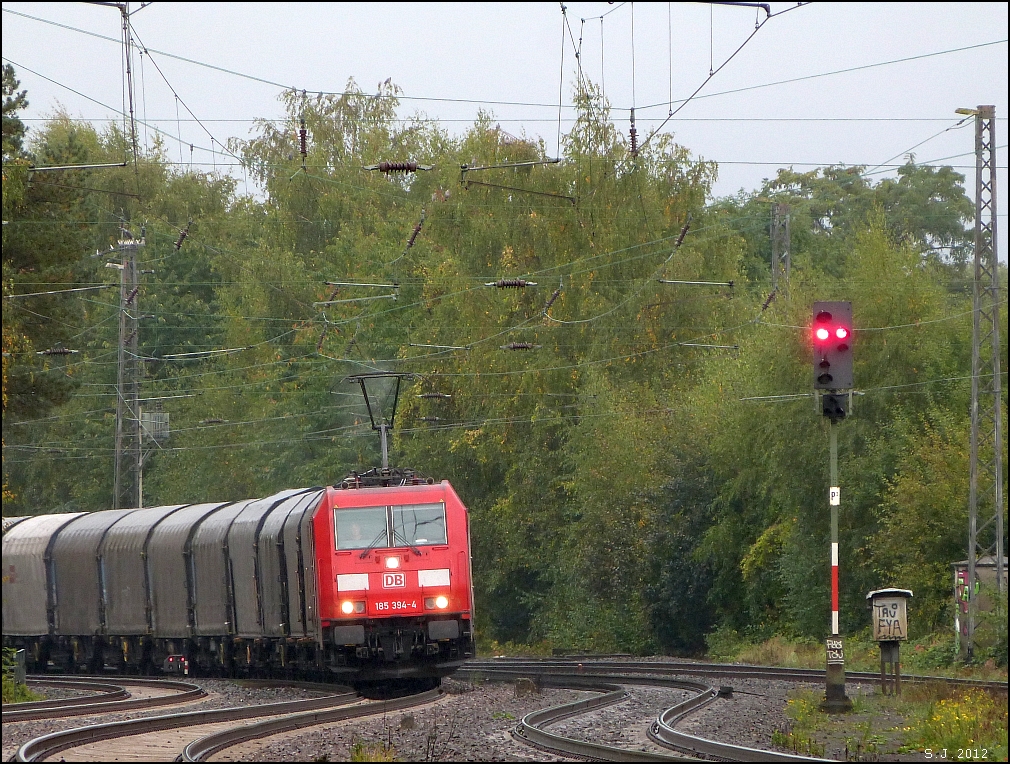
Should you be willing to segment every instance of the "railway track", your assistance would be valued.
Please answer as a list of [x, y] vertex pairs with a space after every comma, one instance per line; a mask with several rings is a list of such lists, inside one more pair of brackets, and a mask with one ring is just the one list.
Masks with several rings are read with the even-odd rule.
[[141, 710], [167, 705], [189, 702], [205, 697], [207, 693], [199, 686], [188, 682], [154, 679], [117, 678], [113, 680], [97, 677], [75, 677], [54, 678], [39, 676], [28, 676], [28, 684], [43, 689], [49, 687], [93, 692], [94, 694], [79, 697], [9, 704], [3, 710], [4, 722], [23, 721]]
[[[612, 761], [677, 761], [696, 760], [700, 756], [732, 761], [774, 761], [778, 762], [831, 761], [725, 743], [678, 731], [674, 727], [681, 720], [732, 691], [729, 687], [717, 688], [681, 677], [756, 678], [795, 682], [824, 682], [824, 671], [724, 664], [702, 664], [682, 661], [652, 662], [629, 660], [555, 659], [502, 659], [470, 661], [456, 676], [505, 680], [531, 678], [540, 686], [590, 690], [601, 693], [595, 697], [531, 713], [523, 718], [512, 733], [516, 739], [562, 754]], [[689, 760], [677, 754], [660, 754], [603, 745], [552, 733], [546, 728], [558, 721], [623, 701], [627, 696], [623, 686], [628, 684], [662, 686], [692, 691], [694, 695], [662, 712], [649, 728], [648, 736], [655, 744], [692, 756]], [[940, 681], [1007, 692], [1007, 683], [916, 676], [902, 678], [911, 682]], [[847, 672], [847, 679], [854, 682], [879, 682], [879, 676], [868, 672]]]
[[[59, 754], [64, 761], [170, 761], [177, 760], [200, 761], [222, 749], [264, 736], [324, 723], [364, 717], [432, 702], [440, 696], [438, 689], [387, 701], [362, 702], [360, 695], [350, 691], [310, 699], [161, 715], [85, 726], [41, 736], [21, 745], [14, 757], [15, 761], [41, 761]], [[252, 724], [238, 725], [246, 719], [259, 719]]]
[[187, 762], [205, 761], [214, 754], [226, 748], [261, 738], [290, 731], [328, 723], [364, 717], [413, 707], [436, 701], [440, 696], [440, 691], [436, 689], [401, 698], [364, 703], [352, 708], [294, 714], [272, 719], [268, 719], [238, 728], [232, 727], [208, 734], [189, 743], [183, 750], [181, 760]]
[[[829, 761], [707, 740], [675, 729], [679, 721], [732, 691], [721, 683], [738, 677], [798, 682], [823, 682], [824, 671], [675, 661], [643, 661], [617, 656], [604, 658], [502, 659], [469, 661], [456, 677], [505, 681], [528, 677], [542, 687], [566, 688], [594, 692], [592, 697], [526, 714], [513, 730], [513, 739], [563, 755], [610, 761], [697, 761], [699, 757], [738, 761]], [[389, 701], [369, 702], [350, 692], [333, 694], [322, 698], [172, 714], [101, 724], [58, 732], [29, 741], [16, 752], [15, 761], [39, 761], [58, 754], [65, 760], [203, 761], [226, 748], [281, 733], [429, 704], [440, 696], [437, 690]], [[689, 697], [659, 713], [647, 730], [648, 739], [670, 752], [632, 750], [559, 734], [549, 727], [628, 699], [627, 685], [647, 685], [684, 691]], [[128, 685], [136, 692], [140, 685], [195, 685], [159, 680], [129, 680], [89, 678], [94, 697], [42, 702], [49, 708], [35, 707], [34, 712], [53, 711], [53, 704], [65, 703], [69, 709], [110, 704], [118, 711], [130, 699]], [[947, 681], [958, 685], [982, 687], [1006, 692], [1006, 683], [910, 676], [907, 681]], [[876, 674], [850, 672], [849, 681], [878, 682]], [[61, 678], [48, 681], [65, 684], [72, 680]]]

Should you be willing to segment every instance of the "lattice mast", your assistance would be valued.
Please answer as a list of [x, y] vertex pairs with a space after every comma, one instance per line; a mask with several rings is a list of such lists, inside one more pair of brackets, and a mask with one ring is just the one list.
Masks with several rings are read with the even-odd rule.
[[1002, 458], [1002, 396], [999, 331], [999, 280], [996, 225], [997, 221], [996, 126], [995, 105], [979, 105], [975, 111], [976, 196], [974, 254], [971, 420], [968, 556], [968, 591], [967, 656], [973, 658], [975, 630], [978, 612], [978, 593], [975, 586], [977, 566], [983, 558], [993, 557], [998, 593], [1004, 591], [1004, 490]]
[[140, 410], [140, 379], [142, 372], [139, 356], [139, 283], [137, 265], [137, 252], [144, 239], [137, 240], [124, 228], [117, 248], [121, 255], [121, 300], [119, 322], [118, 362], [117, 366], [115, 452], [113, 508], [140, 507], [140, 476], [142, 453]]

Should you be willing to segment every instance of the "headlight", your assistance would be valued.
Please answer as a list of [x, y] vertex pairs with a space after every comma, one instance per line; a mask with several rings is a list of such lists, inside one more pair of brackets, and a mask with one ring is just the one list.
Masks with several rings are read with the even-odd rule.
[[354, 603], [350, 601], [346, 601], [341, 604], [341, 609], [344, 614], [352, 614], [354, 611]]
[[436, 606], [440, 609], [445, 609], [448, 605], [448, 599], [443, 595], [441, 595], [436, 598], [435, 602]]
[[385, 564], [386, 568], [393, 569], [399, 568], [400, 564], [400, 560], [399, 557], [387, 557], [385, 560]]

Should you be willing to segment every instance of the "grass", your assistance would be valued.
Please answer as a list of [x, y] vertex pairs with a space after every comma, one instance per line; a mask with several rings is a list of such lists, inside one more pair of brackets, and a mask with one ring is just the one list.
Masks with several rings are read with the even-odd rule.
[[3, 704], [35, 701], [43, 699], [42, 696], [32, 691], [25, 685], [16, 684], [11, 676], [4, 674], [2, 680], [2, 700]]
[[499, 656], [518, 657], [550, 657], [552, 653], [552, 643], [545, 641], [531, 645], [509, 641], [501, 643], [496, 640], [477, 637], [477, 654], [482, 657], [495, 657]]
[[355, 762], [388, 762], [395, 761], [396, 752], [392, 745], [382, 742], [366, 742], [358, 740], [354, 742], [351, 748], [350, 755], [350, 761]]
[[940, 686], [937, 690], [929, 687], [917, 688], [908, 693], [904, 702], [910, 709], [910, 723], [904, 728], [907, 750], [946, 751], [951, 758], [960, 759], [985, 758], [995, 761], [1006, 761], [1008, 754], [1007, 698], [980, 689], [954, 690]]
[[[708, 658], [714, 660], [776, 666], [807, 668], [823, 668], [825, 664], [824, 646], [822, 642], [800, 639], [792, 640], [779, 636], [760, 642], [752, 642], [734, 631], [720, 630], [708, 636]], [[1002, 681], [1007, 681], [1007, 669], [991, 659], [967, 666], [957, 655], [952, 638], [945, 634], [931, 634], [901, 645], [902, 673]], [[878, 673], [880, 669], [880, 654], [878, 645], [865, 634], [845, 638], [846, 670]]]
[[15, 650], [10, 648], [3, 648], [2, 663], [2, 704], [38, 701], [44, 697], [32, 691], [22, 684], [17, 684], [14, 679], [15, 671]]
[[822, 693], [818, 690], [803, 689], [792, 692], [785, 712], [790, 721], [786, 728], [773, 733], [771, 743], [796, 753], [815, 756], [834, 756], [857, 761], [876, 758], [886, 754], [903, 754], [930, 751], [934, 757], [958, 760], [986, 759], [992, 761], [1007, 760], [1007, 705], [1005, 696], [978, 689], [961, 689], [942, 682], [920, 685], [908, 685], [901, 697], [850, 692], [854, 708], [850, 714], [826, 715], [819, 710]]

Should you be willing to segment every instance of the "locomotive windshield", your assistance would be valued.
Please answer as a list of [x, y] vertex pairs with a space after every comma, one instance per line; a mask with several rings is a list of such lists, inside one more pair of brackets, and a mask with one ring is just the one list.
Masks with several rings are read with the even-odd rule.
[[383, 507], [340, 509], [335, 510], [336, 544], [338, 550], [359, 550], [424, 545], [443, 545], [447, 543], [447, 537], [444, 505], [440, 503]]
[[404, 544], [413, 545], [431, 545], [447, 543], [444, 505], [440, 504], [427, 504], [396, 506], [392, 507], [392, 519], [395, 539], [398, 545]]
[[343, 509], [335, 512], [337, 546], [337, 550], [348, 550], [363, 549], [371, 547], [388, 547], [388, 537], [386, 507], [381, 507], [356, 509]]

